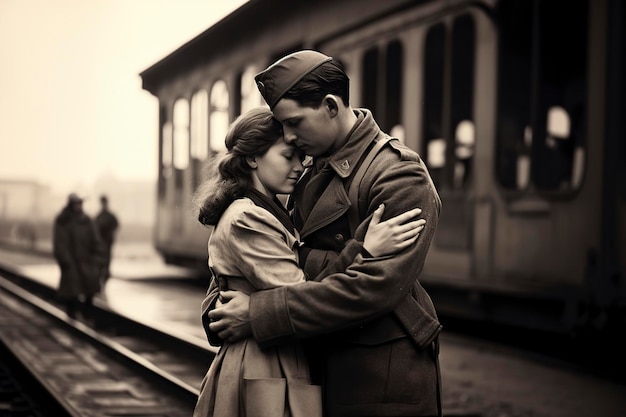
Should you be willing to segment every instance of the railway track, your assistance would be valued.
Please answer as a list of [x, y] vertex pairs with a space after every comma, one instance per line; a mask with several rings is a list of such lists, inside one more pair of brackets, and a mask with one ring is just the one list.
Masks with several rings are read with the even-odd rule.
[[[203, 340], [153, 323], [143, 324], [119, 315], [107, 308], [106, 301], [97, 298], [91, 319], [70, 320], [56, 300], [56, 291], [46, 281], [20, 275], [21, 268], [10, 269], [11, 261], [3, 271], [0, 263], [0, 321], [0, 347], [15, 356], [9, 362], [23, 367], [5, 377], [0, 367], [0, 416], [62, 417], [67, 416], [191, 416], [200, 382], [215, 353]], [[571, 352], [577, 344], [567, 337], [562, 343], [554, 344], [558, 338], [467, 322], [456, 323], [448, 317], [442, 317], [446, 330], [442, 338], [442, 372], [444, 383], [444, 415], [451, 417], [486, 417], [542, 415], [549, 417], [564, 415], [563, 409], [571, 410], [570, 415], [593, 416], [597, 415], [618, 416], [613, 411], [622, 408], [623, 378], [613, 378], [621, 362], [612, 362], [611, 372], [604, 372], [598, 361], [610, 363], [605, 347], [602, 358], [595, 354], [587, 364]], [[570, 397], [572, 392], [579, 392], [583, 386], [597, 395], [591, 406], [585, 396]], [[561, 402], [552, 409], [550, 403], [556, 398], [569, 398], [567, 405]], [[0, 365], [7, 362], [4, 350], [0, 355]], [[536, 349], [538, 345], [550, 347], [549, 351]], [[11, 375], [20, 375], [19, 381], [11, 381]], [[527, 392], [528, 397], [521, 398], [519, 392]], [[137, 294], [137, 302], [141, 303], [142, 294]]]
[[[8, 271], [2, 271], [0, 282], [0, 305], [1, 313], [0, 340], [3, 351], [3, 361], [14, 369], [4, 371], [6, 389], [1, 391], [0, 406], [12, 413], [7, 415], [66, 416], [151, 415], [156, 412], [164, 416], [189, 416], [193, 410], [202, 378], [216, 352], [180, 334], [139, 323], [96, 304], [87, 320], [70, 319], [55, 300], [51, 290]], [[30, 401], [28, 397], [42, 399], [42, 405]], [[27, 414], [16, 414], [20, 408]]]

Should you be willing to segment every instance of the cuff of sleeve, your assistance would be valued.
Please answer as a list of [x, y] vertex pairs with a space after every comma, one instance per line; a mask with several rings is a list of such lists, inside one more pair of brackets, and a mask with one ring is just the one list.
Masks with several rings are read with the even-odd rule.
[[370, 252], [363, 246], [365, 242], [351, 238], [347, 243], [344, 248], [342, 252], [346, 252], [353, 255], [354, 259], [357, 255], [361, 255], [361, 258], [373, 258]]
[[362, 254], [360, 255], [368, 254], [367, 250], [363, 246], [363, 242], [359, 241], [355, 239], [349, 239], [345, 246], [341, 251], [341, 255], [352, 259], [356, 258], [357, 255]]
[[294, 334], [294, 330], [292, 326], [288, 311], [288, 307], [286, 301], [287, 287], [274, 288], [276, 289], [253, 292], [250, 297], [250, 321], [254, 338], [261, 347], [269, 346], [279, 343], [283, 340]]
[[[215, 346], [223, 346], [224, 341], [216, 332], [212, 332], [209, 327], [210, 321], [208, 317], [208, 313], [209, 309], [208, 309], [203, 312], [202, 317], [202, 321], [205, 332], [210, 345]], [[212, 310], [215, 306], [215, 302], [213, 302], [210, 308]]]

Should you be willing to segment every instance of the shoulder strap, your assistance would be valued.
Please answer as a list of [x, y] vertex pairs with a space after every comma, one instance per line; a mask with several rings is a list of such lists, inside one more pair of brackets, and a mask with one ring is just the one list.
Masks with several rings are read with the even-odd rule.
[[359, 218], [358, 193], [360, 184], [366, 171], [371, 164], [373, 160], [379, 152], [385, 145], [387, 143], [394, 138], [386, 135], [384, 138], [378, 140], [375, 144], [369, 151], [367, 155], [360, 165], [353, 177], [349, 186], [348, 195], [351, 205], [348, 211], [348, 218], [352, 237], [353, 237], [357, 228], [360, 223]]

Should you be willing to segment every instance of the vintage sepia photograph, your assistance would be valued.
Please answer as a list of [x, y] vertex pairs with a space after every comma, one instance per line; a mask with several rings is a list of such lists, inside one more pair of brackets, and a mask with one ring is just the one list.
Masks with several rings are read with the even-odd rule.
[[621, 417], [626, 416], [626, 166], [626, 2], [617, 0], [0, 0], [0, 417]]

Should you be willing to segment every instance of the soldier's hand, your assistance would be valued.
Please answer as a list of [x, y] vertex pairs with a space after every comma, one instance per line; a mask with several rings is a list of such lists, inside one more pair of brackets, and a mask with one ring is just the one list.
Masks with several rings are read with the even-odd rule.
[[252, 336], [252, 330], [249, 318], [249, 296], [241, 292], [235, 291], [222, 291], [219, 296], [219, 303], [216, 304], [216, 308], [208, 312], [210, 322], [209, 327], [210, 331], [217, 333], [221, 339], [233, 342]]

